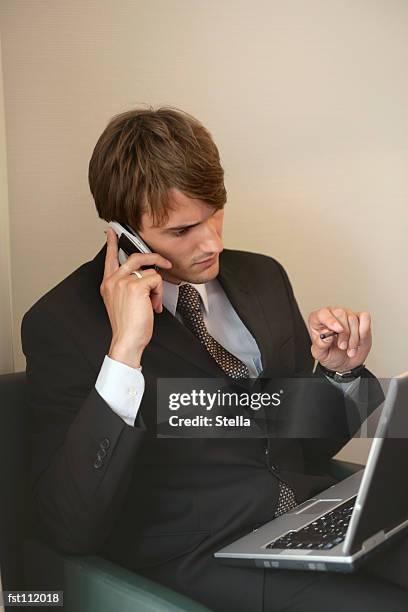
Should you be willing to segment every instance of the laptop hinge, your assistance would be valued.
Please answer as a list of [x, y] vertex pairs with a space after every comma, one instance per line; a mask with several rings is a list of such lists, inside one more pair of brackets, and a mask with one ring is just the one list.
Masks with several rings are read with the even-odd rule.
[[366, 540], [362, 543], [362, 549], [366, 551], [367, 551], [373, 548], [385, 540], [385, 534], [384, 530], [381, 530]]

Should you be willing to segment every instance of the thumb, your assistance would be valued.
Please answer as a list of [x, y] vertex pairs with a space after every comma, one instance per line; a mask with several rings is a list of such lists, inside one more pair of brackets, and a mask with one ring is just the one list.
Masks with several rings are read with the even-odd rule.
[[321, 339], [319, 334], [317, 334], [314, 339], [313, 343], [311, 347], [311, 352], [314, 358], [319, 361], [327, 358], [329, 354], [330, 349], [335, 339], [337, 339], [337, 336], [332, 336], [328, 338]]

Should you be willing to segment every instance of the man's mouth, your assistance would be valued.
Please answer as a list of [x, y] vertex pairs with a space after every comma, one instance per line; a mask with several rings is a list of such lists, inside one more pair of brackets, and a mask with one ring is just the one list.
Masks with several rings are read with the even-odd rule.
[[195, 263], [194, 265], [211, 265], [214, 263], [215, 263], [217, 255], [213, 255], [213, 256], [200, 261]]

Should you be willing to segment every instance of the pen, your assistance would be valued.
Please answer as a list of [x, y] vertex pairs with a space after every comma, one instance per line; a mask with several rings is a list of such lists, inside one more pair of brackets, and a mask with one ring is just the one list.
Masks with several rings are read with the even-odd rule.
[[320, 339], [324, 339], [339, 334], [336, 332], [333, 331], [329, 332], [320, 334]]

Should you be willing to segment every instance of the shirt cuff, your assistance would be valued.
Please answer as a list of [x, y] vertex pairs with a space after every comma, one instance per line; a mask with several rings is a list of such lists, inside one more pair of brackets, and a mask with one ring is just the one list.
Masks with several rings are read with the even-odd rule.
[[330, 381], [333, 385], [340, 389], [343, 393], [351, 399], [357, 401], [359, 400], [359, 389], [361, 380], [361, 376], [347, 383], [342, 383], [338, 382], [331, 378], [325, 375], [326, 379]]
[[129, 426], [134, 426], [135, 421], [145, 389], [145, 382], [143, 374], [141, 372], [142, 368], [134, 368], [113, 359], [106, 355], [97, 379], [95, 385], [96, 390], [114, 412], [124, 420]]

